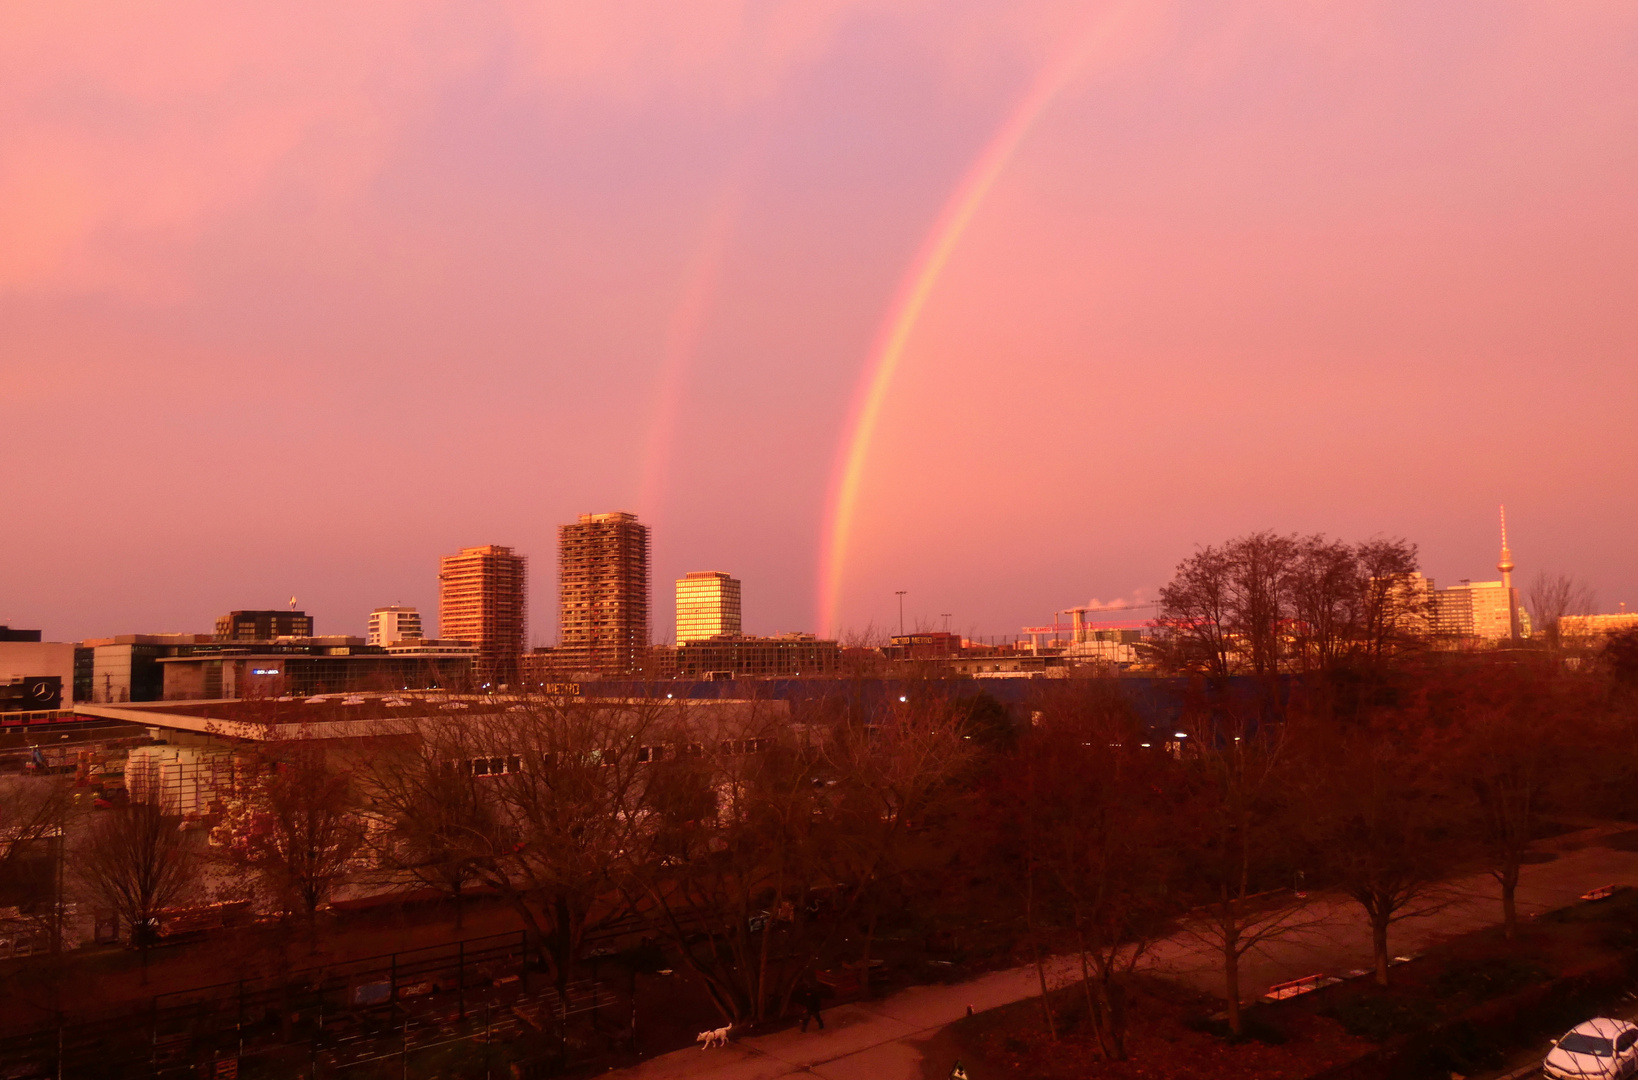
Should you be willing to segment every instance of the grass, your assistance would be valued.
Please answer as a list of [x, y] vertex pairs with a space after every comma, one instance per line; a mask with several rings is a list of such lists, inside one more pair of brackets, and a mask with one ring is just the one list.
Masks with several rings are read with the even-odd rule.
[[1123, 987], [1128, 1016], [1127, 1061], [1104, 1060], [1078, 984], [1056, 990], [1050, 996], [1059, 1036], [1055, 1041], [1047, 1033], [1040, 998], [1029, 999], [957, 1022], [934, 1037], [923, 1051], [923, 1075], [930, 1080], [944, 1080], [955, 1060], [960, 1060], [973, 1080], [1019, 1077], [1034, 1080], [1104, 1080], [1296, 1080], [1367, 1053], [1369, 1044], [1346, 1036], [1333, 1020], [1295, 1012], [1279, 1016], [1255, 1007], [1247, 1010], [1244, 1036], [1228, 1039], [1225, 1023], [1213, 1017], [1222, 1004], [1215, 998], [1157, 977], [1138, 977]]

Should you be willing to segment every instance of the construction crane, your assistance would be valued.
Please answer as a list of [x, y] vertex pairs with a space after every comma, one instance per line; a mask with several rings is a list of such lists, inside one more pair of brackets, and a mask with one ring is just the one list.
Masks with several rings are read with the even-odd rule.
[[[1150, 626], [1151, 620], [1129, 620], [1091, 623], [1086, 620], [1087, 613], [1146, 609], [1159, 607], [1157, 602], [1116, 605], [1095, 608], [1077, 607], [1055, 611], [1053, 623], [1049, 626], [1022, 628], [1023, 633], [1030, 637], [1032, 648], [1040, 648], [1039, 635], [1051, 635], [1051, 640], [1061, 640], [1063, 634], [1068, 634], [1071, 642], [1082, 642], [1089, 631], [1096, 630], [1140, 629]], [[1058, 622], [1059, 614], [1069, 614], [1072, 618], [1068, 625]]]

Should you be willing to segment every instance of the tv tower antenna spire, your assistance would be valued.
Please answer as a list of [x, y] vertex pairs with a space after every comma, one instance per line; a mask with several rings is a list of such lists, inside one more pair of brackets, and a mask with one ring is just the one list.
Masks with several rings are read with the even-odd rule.
[[1502, 576], [1502, 586], [1509, 608], [1510, 637], [1515, 643], [1521, 638], [1521, 629], [1517, 598], [1512, 585], [1511, 575], [1515, 567], [1508, 544], [1507, 535], [1505, 505], [1500, 506], [1501, 548], [1497, 568]]

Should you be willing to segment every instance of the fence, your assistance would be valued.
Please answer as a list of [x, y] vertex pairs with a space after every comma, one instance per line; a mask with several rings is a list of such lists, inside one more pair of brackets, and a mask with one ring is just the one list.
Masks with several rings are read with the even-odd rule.
[[0, 1077], [90, 1078], [231, 1076], [260, 1077], [338, 1077], [360, 1080], [389, 1068], [396, 1077], [454, 1069], [460, 1075], [482, 1075], [515, 1061], [534, 1062], [529, 1071], [547, 1075], [567, 1065], [630, 1049], [636, 1033], [631, 994], [595, 981], [570, 984], [561, 993], [530, 970], [527, 935], [516, 932], [332, 964], [327, 967], [155, 995], [144, 1008], [102, 1016], [79, 1016], [0, 1040]]

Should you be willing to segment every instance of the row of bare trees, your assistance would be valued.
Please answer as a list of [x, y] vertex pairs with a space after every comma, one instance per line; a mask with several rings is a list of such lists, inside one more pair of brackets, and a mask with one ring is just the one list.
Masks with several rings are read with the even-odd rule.
[[1235, 673], [1266, 675], [1281, 671], [1327, 671], [1362, 661], [1377, 665], [1390, 661], [1416, 640], [1428, 617], [1426, 593], [1411, 585], [1417, 566], [1416, 545], [1400, 539], [1374, 539], [1352, 544], [1317, 534], [1306, 537], [1262, 531], [1202, 549], [1180, 563], [1171, 582], [1162, 589], [1160, 624], [1168, 633], [1164, 662], [1174, 670], [1196, 670], [1220, 677]]
[[795, 986], [847, 924], [863, 926], [867, 943], [884, 899], [910, 875], [936, 869], [915, 837], [953, 812], [963, 770], [972, 758], [964, 708], [946, 702], [906, 703], [864, 720], [792, 725], [781, 710], [753, 702], [699, 711], [672, 701], [609, 704], [543, 701], [514, 704], [501, 714], [419, 724], [416, 737], [382, 749], [368, 768], [368, 798], [389, 826], [381, 849], [383, 862], [456, 894], [469, 883], [479, 883], [510, 902], [540, 945], [541, 958], [561, 982], [572, 978], [588, 934], [634, 919], [699, 976], [723, 1014], [736, 1022], [758, 1022], [782, 1010]]
[[[1014, 867], [1020, 906], [1037, 942], [1078, 955], [1087, 1007], [1104, 1054], [1124, 1055], [1120, 980], [1160, 938], [1180, 936], [1207, 944], [1220, 958], [1229, 1026], [1240, 1031], [1241, 960], [1254, 947], [1332, 916], [1335, 901], [1302, 903], [1294, 883], [1355, 904], [1371, 928], [1377, 981], [1388, 984], [1393, 925], [1453, 902], [1452, 881], [1488, 873], [1495, 880], [1506, 935], [1519, 932], [1515, 895], [1528, 852], [1550, 811], [1599, 810], [1597, 792], [1622, 788], [1638, 771], [1631, 749], [1638, 713], [1611, 700], [1609, 679], [1564, 671], [1550, 663], [1502, 664], [1465, 660], [1400, 668], [1365, 706], [1339, 710], [1320, 679], [1237, 694], [1203, 681], [1176, 732], [1154, 733], [1138, 723], [1119, 680], [1069, 681], [1044, 696], [1034, 725], [989, 781], [983, 811], [993, 838], [987, 859]], [[1607, 752], [1625, 742], [1624, 756]]]
[[[316, 948], [321, 911], [345, 894], [431, 888], [453, 899], [459, 921], [464, 896], [479, 890], [515, 910], [542, 965], [560, 985], [576, 979], [591, 937], [636, 932], [656, 940], [698, 976], [726, 1018], [757, 1023], [784, 1010], [797, 983], [837, 949], [838, 936], [858, 932], [857, 963], [867, 963], [878, 919], [943, 868], [950, 822], [971, 787], [975, 747], [990, 737], [994, 716], [934, 694], [864, 712], [840, 707], [795, 725], [781, 704], [753, 701], [700, 707], [669, 699], [611, 702], [522, 697], [449, 715], [383, 723], [363, 737], [271, 739], [235, 751], [233, 786], [210, 811], [209, 831], [185, 826], [176, 794], [134, 783], [128, 806], [80, 813], [69, 863], [83, 898], [117, 916], [145, 960], [170, 911], [214, 901], [245, 900], [304, 927]], [[10, 811], [55, 828], [54, 812], [9, 800]]]

